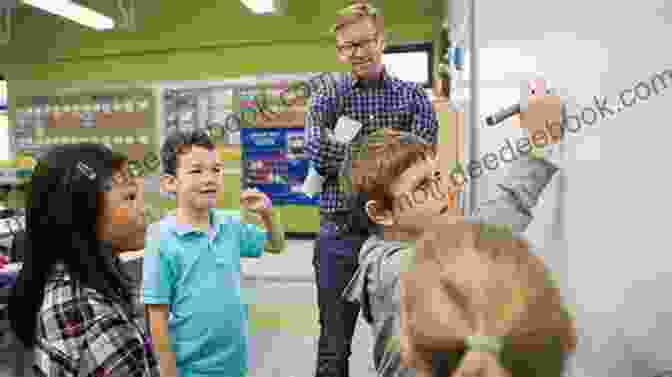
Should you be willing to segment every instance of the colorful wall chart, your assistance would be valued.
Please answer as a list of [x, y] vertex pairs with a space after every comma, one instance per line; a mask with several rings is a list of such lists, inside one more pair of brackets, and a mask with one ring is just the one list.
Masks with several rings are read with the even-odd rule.
[[305, 151], [305, 130], [304, 126], [305, 112], [304, 104], [291, 106], [283, 105], [281, 98], [290, 83], [285, 81], [262, 87], [247, 88], [239, 91], [240, 116], [244, 124], [241, 135], [241, 143], [243, 162], [242, 187], [247, 188], [255, 188], [268, 194], [275, 204], [293, 204], [314, 206], [319, 204], [319, 197], [311, 198], [304, 194], [301, 189], [308, 172], [309, 163]]
[[203, 129], [209, 130], [226, 168], [241, 168], [241, 188], [256, 188], [269, 195], [275, 204], [318, 205], [318, 199], [308, 197], [300, 191], [308, 171], [308, 162], [305, 154], [304, 125], [306, 101], [296, 97], [297, 93], [288, 90], [289, 86], [309, 80], [313, 76], [305, 74], [289, 79], [269, 76], [260, 81], [239, 82], [235, 84], [208, 83], [204, 82], [202, 87], [168, 89], [162, 95], [165, 120], [161, 132], [168, 133], [174, 130]]
[[15, 154], [25, 153], [38, 154], [47, 150], [53, 145], [80, 143], [86, 142], [108, 144], [115, 150], [124, 153], [132, 160], [143, 160], [148, 152], [156, 149], [157, 143], [155, 135], [154, 98], [150, 90], [134, 89], [125, 91], [57, 96], [41, 96], [17, 98], [15, 125], [11, 134]]
[[243, 128], [241, 138], [245, 173], [244, 176], [244, 188], [255, 188], [269, 195], [275, 204], [289, 204], [318, 205], [318, 199], [306, 196], [300, 189], [308, 173], [308, 161], [303, 151], [304, 141], [304, 128]]

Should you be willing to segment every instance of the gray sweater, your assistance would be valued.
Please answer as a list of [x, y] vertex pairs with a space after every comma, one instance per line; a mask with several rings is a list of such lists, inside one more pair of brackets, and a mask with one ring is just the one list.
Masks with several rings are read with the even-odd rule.
[[[398, 344], [400, 300], [399, 287], [399, 273], [410, 246], [397, 242], [385, 241], [377, 235], [372, 235], [362, 246], [359, 257], [359, 267], [350, 283], [343, 292], [343, 297], [348, 301], [361, 303], [363, 318], [372, 326], [374, 337], [374, 347], [373, 352], [374, 364], [380, 377], [409, 377], [415, 375], [415, 370], [401, 368]], [[559, 169], [544, 159], [531, 159], [521, 156], [514, 164], [504, 182], [498, 185], [499, 191], [498, 196], [481, 204], [472, 215], [489, 224], [509, 226], [516, 233], [524, 232], [532, 220], [531, 209], [536, 205], [539, 197], [554, 175]]]

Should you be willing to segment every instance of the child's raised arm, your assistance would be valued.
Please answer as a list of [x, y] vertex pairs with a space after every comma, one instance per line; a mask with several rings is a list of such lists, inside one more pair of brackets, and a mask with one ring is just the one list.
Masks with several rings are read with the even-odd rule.
[[[273, 254], [279, 254], [285, 251], [286, 245], [286, 240], [284, 228], [280, 218], [280, 214], [276, 211], [271, 212], [271, 222], [272, 224], [270, 232], [267, 229], [269, 238], [267, 240], [264, 247], [264, 251]], [[241, 218], [243, 223], [254, 224], [261, 227], [266, 228], [262, 220], [261, 216], [245, 208], [241, 208]]]
[[521, 155], [511, 169], [502, 183], [498, 184], [499, 195], [482, 203], [473, 211], [472, 216], [479, 217], [488, 223], [508, 226], [512, 231], [521, 233], [525, 231], [533, 220], [532, 210], [537, 204], [541, 195], [559, 169], [547, 160]]
[[284, 246], [284, 232], [279, 222], [279, 218], [274, 215], [271, 202], [265, 194], [255, 190], [247, 190], [241, 193], [240, 203], [241, 205], [241, 213], [250, 212], [258, 217], [265, 231], [253, 224], [242, 224], [241, 245], [241, 257], [261, 257], [266, 243], [269, 239], [278, 246], [282, 246], [281, 251]]

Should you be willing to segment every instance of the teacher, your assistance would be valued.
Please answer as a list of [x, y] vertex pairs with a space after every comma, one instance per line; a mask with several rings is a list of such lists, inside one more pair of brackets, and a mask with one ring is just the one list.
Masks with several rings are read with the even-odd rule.
[[[386, 72], [382, 61], [385, 44], [383, 18], [379, 10], [363, 1], [356, 1], [350, 6], [338, 12], [337, 22], [333, 28], [336, 38], [336, 48], [339, 61], [351, 66], [351, 73], [343, 75], [332, 84], [319, 89], [311, 97], [306, 118], [307, 141], [306, 152], [315, 169], [324, 179], [320, 201], [320, 231], [315, 243], [313, 262], [316, 279], [320, 329], [315, 377], [349, 377], [348, 359], [351, 353], [351, 343], [360, 308], [357, 304], [345, 302], [340, 296], [356, 270], [359, 251], [366, 237], [350, 229], [347, 224], [350, 211], [349, 195], [339, 183], [338, 177], [351, 145], [374, 132], [387, 128], [391, 128], [412, 133], [432, 144], [437, 142], [438, 122], [427, 94], [415, 83], [405, 82]], [[337, 132], [337, 122], [359, 131], [344, 137]]]

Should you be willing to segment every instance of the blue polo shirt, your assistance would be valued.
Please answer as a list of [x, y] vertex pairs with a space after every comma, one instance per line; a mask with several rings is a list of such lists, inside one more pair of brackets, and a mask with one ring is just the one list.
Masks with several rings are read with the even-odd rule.
[[231, 216], [220, 210], [212, 209], [210, 213], [211, 228], [209, 234], [186, 225], [177, 224], [175, 216], [168, 216], [148, 229], [143, 267], [143, 299], [145, 304], [168, 304], [170, 309], [169, 332], [172, 349], [176, 355], [177, 367], [181, 377], [242, 377], [247, 375], [247, 317], [241, 298], [240, 257], [261, 257], [267, 236], [264, 230], [252, 224], [241, 224], [240, 217]]

